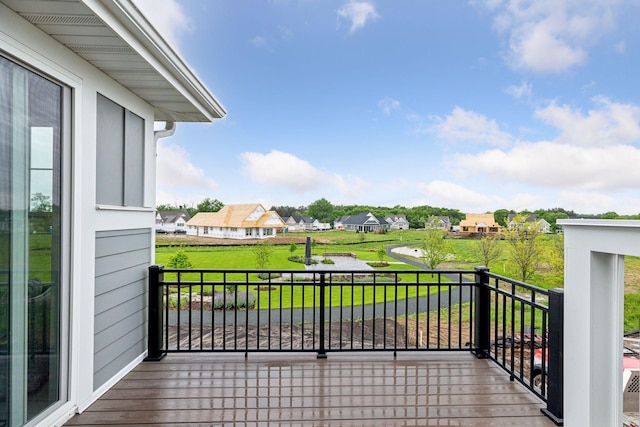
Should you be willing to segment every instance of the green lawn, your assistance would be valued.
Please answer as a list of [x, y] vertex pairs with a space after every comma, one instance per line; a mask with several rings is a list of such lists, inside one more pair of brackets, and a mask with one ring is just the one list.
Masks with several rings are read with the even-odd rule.
[[[391, 231], [385, 234], [367, 233], [363, 234], [344, 231], [334, 231], [313, 233], [309, 234], [316, 242], [313, 247], [313, 254], [318, 255], [331, 252], [348, 252], [356, 254], [357, 258], [364, 261], [378, 261], [378, 250], [386, 246], [397, 244], [405, 244], [410, 247], [419, 247], [424, 231], [411, 230], [407, 231]], [[156, 252], [156, 262], [166, 265], [170, 256], [178, 249], [185, 250], [195, 268], [228, 269], [257, 269], [252, 246], [196, 247], [157, 247]], [[640, 257], [625, 257], [625, 330], [640, 330]], [[313, 293], [309, 288], [302, 292], [303, 286], [276, 284], [271, 292], [259, 292], [258, 305], [265, 308], [270, 302], [272, 307], [287, 306], [292, 303], [294, 307], [307, 307], [313, 304]], [[440, 266], [441, 269], [471, 270], [481, 263], [474, 250], [476, 240], [460, 239], [449, 239], [453, 260]], [[344, 299], [342, 304], [360, 304], [364, 294], [364, 303], [380, 302], [396, 296], [387, 291], [386, 297], [382, 289], [389, 286], [365, 286], [359, 285], [353, 287], [353, 297], [351, 287], [344, 287], [342, 293], [334, 290], [331, 299], [333, 304], [337, 304], [341, 294]], [[304, 265], [287, 260], [291, 253], [288, 245], [274, 245], [271, 258], [266, 268], [271, 269], [304, 270]], [[545, 289], [563, 287], [563, 276], [552, 272], [548, 264], [544, 261], [540, 268], [528, 283]], [[509, 261], [506, 242], [500, 240], [499, 244], [503, 250], [499, 259], [489, 266], [492, 272], [509, 277], [516, 277], [514, 270]], [[418, 289], [414, 287], [407, 292], [399, 289], [398, 298], [426, 294], [425, 286]], [[404, 264], [393, 264], [376, 270], [415, 270], [415, 267]], [[561, 237], [555, 235], [545, 235], [544, 240], [545, 248], [549, 248], [554, 240]], [[304, 255], [304, 245], [298, 244], [294, 255]], [[385, 255], [384, 260], [390, 262], [396, 262]], [[257, 276], [249, 279], [258, 283]], [[245, 281], [243, 276], [237, 279]]]
[[[295, 280], [291, 283], [290, 275], [270, 282], [261, 279], [255, 274], [229, 273], [223, 278], [221, 273], [205, 273], [202, 278], [203, 286], [193, 286], [191, 291], [210, 295], [224, 290], [220, 282], [236, 282], [240, 291], [252, 291], [256, 296], [256, 304], [258, 308], [301, 307], [311, 307], [319, 303], [319, 290]], [[418, 277], [408, 272], [420, 270], [408, 264], [390, 264], [389, 266], [376, 268], [379, 272], [390, 271], [408, 271], [398, 275], [400, 285], [373, 285], [370, 278], [365, 282], [349, 285], [338, 285], [329, 287], [326, 295], [332, 306], [369, 304], [427, 295], [431, 292], [437, 292], [437, 286], [427, 286], [426, 283], [437, 283], [438, 276], [422, 275]], [[188, 256], [193, 268], [204, 269], [257, 269], [253, 246], [225, 246], [223, 247], [186, 247], [172, 248], [162, 247], [156, 249], [156, 263], [167, 265], [171, 256], [178, 250], [183, 250]], [[364, 243], [320, 244], [314, 245], [312, 255], [321, 255], [325, 253], [347, 252], [356, 254], [358, 259], [365, 261], [379, 261], [378, 250], [383, 247], [383, 243], [366, 241]], [[266, 268], [272, 270], [303, 270], [305, 265], [287, 260], [291, 253], [288, 245], [275, 246], [271, 246], [271, 255]], [[182, 273], [180, 277], [180, 283], [201, 283], [200, 273]], [[177, 281], [177, 276], [173, 273], [165, 273], [165, 281]], [[304, 255], [304, 245], [299, 245], [294, 255]], [[439, 281], [446, 283], [451, 281], [443, 276]], [[370, 234], [370, 236], [385, 237], [385, 235]], [[384, 261], [396, 261], [385, 256]], [[386, 279], [377, 278], [378, 283]], [[389, 283], [396, 278], [388, 278]], [[342, 234], [356, 234], [342, 232]], [[420, 286], [414, 284], [420, 282]]]
[[[295, 278], [292, 283], [290, 275], [269, 280], [261, 280], [256, 274], [234, 273], [211, 273], [203, 273], [201, 283], [199, 273], [180, 273], [181, 295], [187, 295], [191, 286], [191, 292], [207, 295], [224, 292], [223, 280], [227, 287], [232, 286], [239, 292], [252, 292], [256, 297], [256, 308], [270, 308], [291, 307], [298, 308], [319, 306], [319, 287]], [[352, 285], [350, 280], [344, 284], [337, 282], [326, 285], [325, 297], [331, 306], [363, 305], [423, 296], [438, 292], [438, 275], [423, 274], [418, 277], [414, 274], [408, 272], [397, 274], [398, 285], [395, 284], [395, 277], [377, 277], [374, 286], [371, 276], [361, 279], [355, 279]], [[165, 281], [178, 283], [175, 273], [165, 273]], [[450, 280], [442, 276], [440, 280], [442, 290], [449, 289]], [[177, 292], [177, 286], [173, 286], [173, 292]]]

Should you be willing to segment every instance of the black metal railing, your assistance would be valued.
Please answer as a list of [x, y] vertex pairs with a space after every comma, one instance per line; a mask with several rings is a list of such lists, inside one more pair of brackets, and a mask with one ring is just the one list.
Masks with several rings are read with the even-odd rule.
[[[549, 403], [562, 402], [563, 309], [563, 289], [544, 289], [492, 273], [485, 269], [475, 269], [478, 273], [479, 293], [476, 306], [478, 320], [479, 342], [476, 351], [481, 357], [489, 357], [510, 374], [511, 378], [521, 382], [535, 394]], [[562, 420], [562, 405], [551, 410], [551, 414], [555, 414], [557, 423]]]
[[151, 266], [149, 272], [149, 341], [148, 360], [159, 360], [168, 352], [312, 352], [322, 359], [329, 352], [357, 351], [469, 351], [481, 358], [489, 358], [547, 403], [547, 415], [558, 423], [562, 418], [562, 292], [554, 290], [549, 291], [494, 274], [482, 266], [472, 270], [392, 270], [378, 271], [296, 270], [253, 270], [167, 269], [161, 266]]

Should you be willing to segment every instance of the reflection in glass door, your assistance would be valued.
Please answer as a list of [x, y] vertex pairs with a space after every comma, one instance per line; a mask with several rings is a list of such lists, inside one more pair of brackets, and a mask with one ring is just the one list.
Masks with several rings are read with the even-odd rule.
[[63, 87], [5, 58], [0, 55], [0, 426], [20, 426], [35, 418], [63, 398], [61, 391], [61, 281], [60, 277], [61, 237], [61, 148]]

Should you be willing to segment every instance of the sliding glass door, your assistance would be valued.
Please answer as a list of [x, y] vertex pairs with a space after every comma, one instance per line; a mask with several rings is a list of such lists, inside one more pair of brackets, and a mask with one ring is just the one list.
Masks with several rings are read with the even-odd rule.
[[21, 426], [36, 418], [63, 398], [61, 378], [61, 197], [61, 156], [62, 136], [64, 87], [0, 55], [0, 426]]

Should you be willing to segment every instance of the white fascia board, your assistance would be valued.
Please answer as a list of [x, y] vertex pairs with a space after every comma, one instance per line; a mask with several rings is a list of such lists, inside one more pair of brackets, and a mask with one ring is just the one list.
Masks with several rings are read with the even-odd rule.
[[556, 223], [564, 227], [579, 226], [586, 227], [584, 226], [595, 227], [608, 227], [631, 228], [640, 228], [640, 220], [613, 220], [591, 219], [559, 219]]
[[130, 0], [81, 0], [93, 13], [107, 25], [140, 56], [155, 69], [173, 86], [178, 90], [195, 106], [201, 111], [208, 121], [226, 116], [226, 111], [179, 55], [171, 48], [157, 31], [138, 10]]

